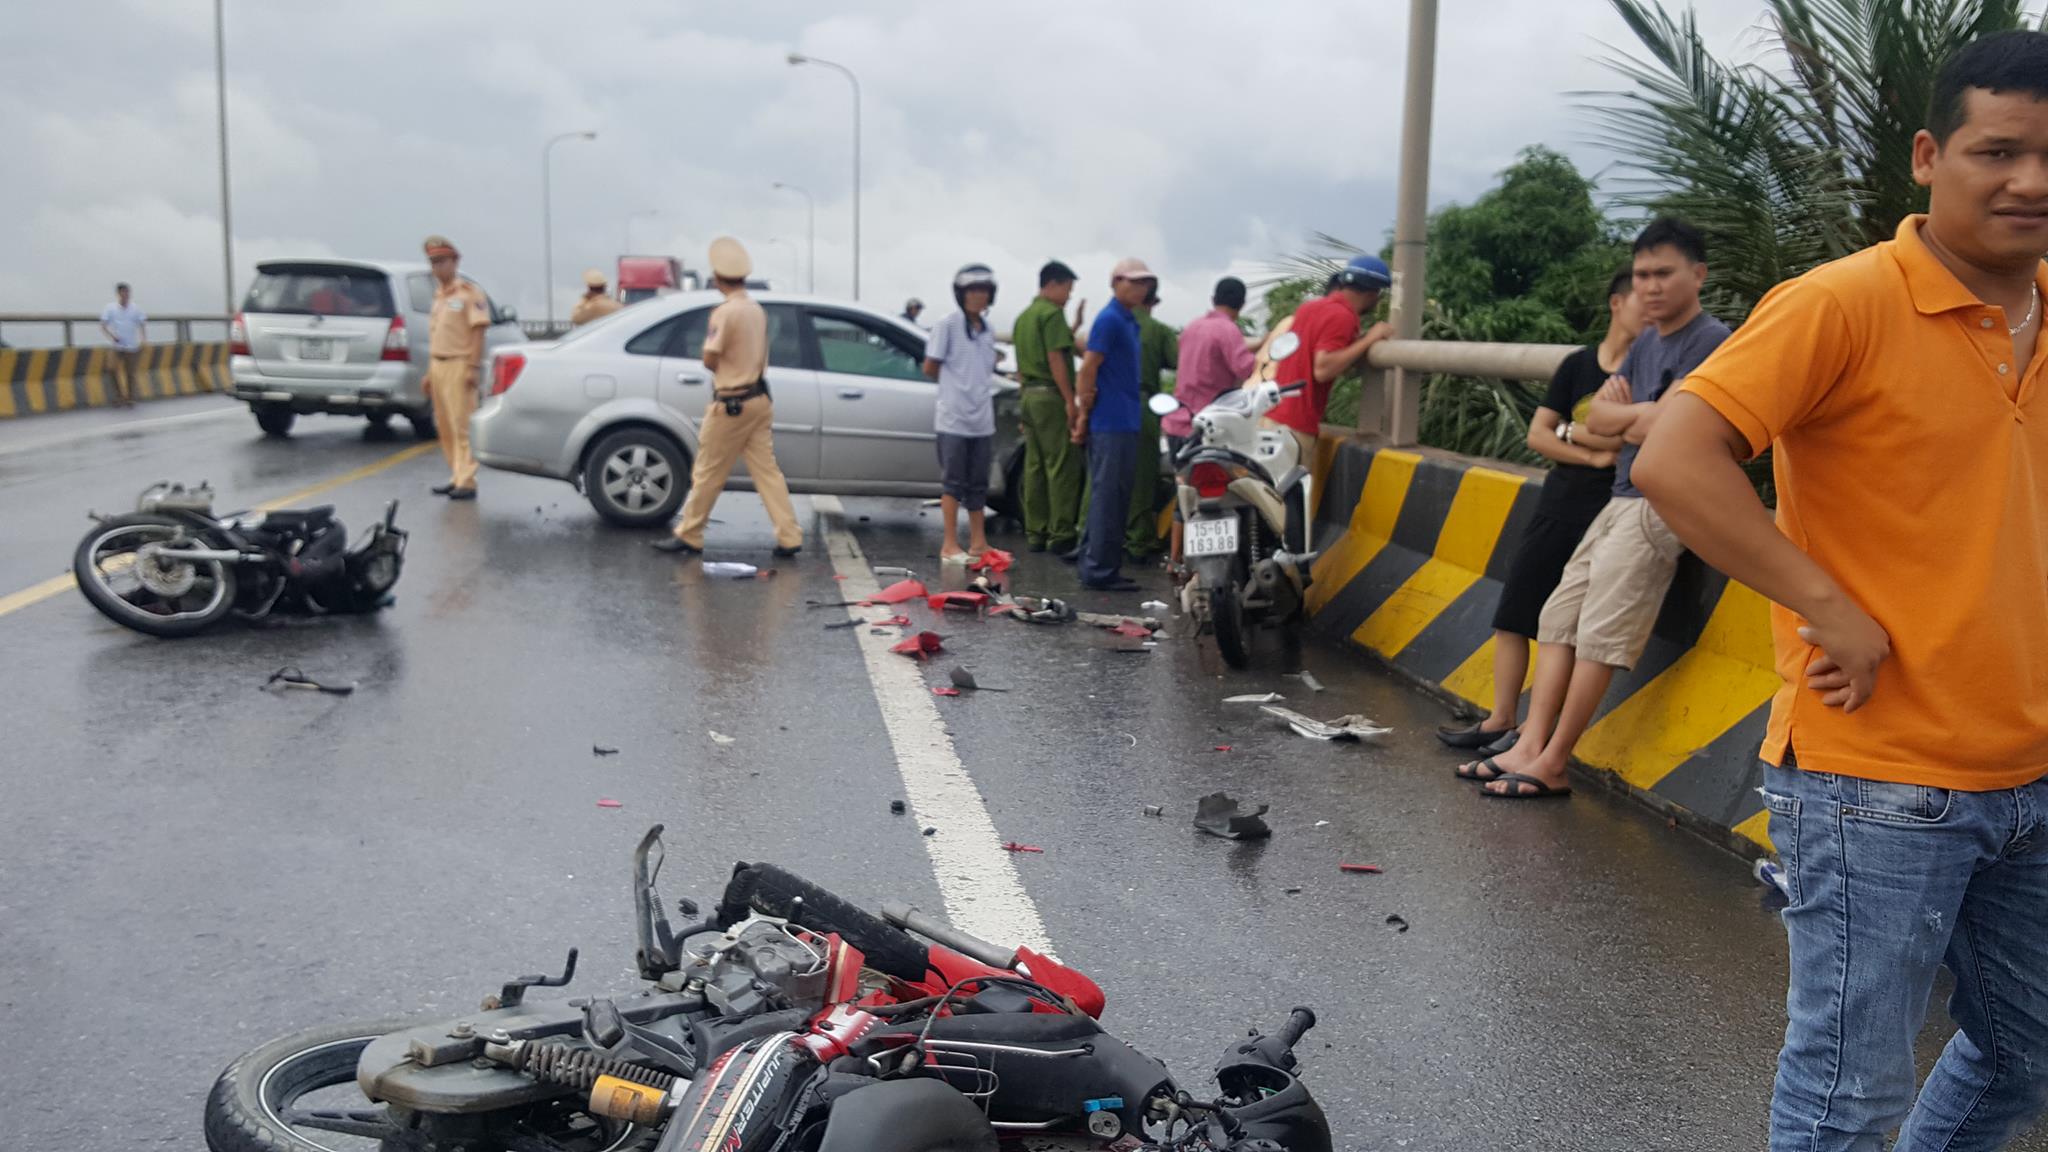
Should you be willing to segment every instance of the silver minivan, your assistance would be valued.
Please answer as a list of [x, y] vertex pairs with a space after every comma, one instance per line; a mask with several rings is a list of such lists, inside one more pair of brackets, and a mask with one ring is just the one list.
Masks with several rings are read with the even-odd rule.
[[[430, 399], [426, 393], [427, 335], [435, 284], [428, 264], [317, 258], [271, 260], [258, 265], [257, 276], [230, 328], [232, 395], [250, 404], [258, 424], [269, 436], [287, 436], [298, 413], [329, 413], [365, 416], [376, 427], [386, 426], [394, 415], [404, 416], [422, 440], [435, 435]], [[514, 312], [493, 302], [486, 350], [525, 340]]]

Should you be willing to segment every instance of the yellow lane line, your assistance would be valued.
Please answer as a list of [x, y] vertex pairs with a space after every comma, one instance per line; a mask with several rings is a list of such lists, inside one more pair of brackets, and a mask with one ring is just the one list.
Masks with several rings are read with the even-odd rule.
[[[274, 500], [255, 505], [253, 510], [264, 511], [278, 510], [302, 503], [318, 495], [377, 474], [397, 465], [437, 449], [433, 442], [414, 445], [340, 475], [317, 483]], [[75, 576], [66, 573], [5, 596], [0, 596], [0, 618], [75, 588]]]

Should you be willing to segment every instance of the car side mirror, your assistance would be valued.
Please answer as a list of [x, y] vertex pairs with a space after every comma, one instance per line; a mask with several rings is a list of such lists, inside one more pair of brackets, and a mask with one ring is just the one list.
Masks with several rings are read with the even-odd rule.
[[497, 323], [516, 323], [518, 319], [517, 309], [509, 306], [500, 309], [496, 319]]
[[1152, 394], [1147, 401], [1147, 405], [1152, 413], [1163, 417], [1180, 409], [1182, 405], [1174, 395], [1162, 392]]

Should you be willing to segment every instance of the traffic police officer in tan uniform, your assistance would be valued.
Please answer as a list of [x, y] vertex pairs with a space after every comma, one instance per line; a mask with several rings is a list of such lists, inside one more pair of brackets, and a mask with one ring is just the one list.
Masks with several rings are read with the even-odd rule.
[[743, 458], [775, 529], [777, 557], [794, 556], [801, 548], [802, 536], [772, 444], [773, 406], [765, 376], [768, 358], [767, 317], [761, 305], [746, 293], [746, 280], [753, 269], [747, 251], [736, 239], [721, 236], [710, 245], [709, 264], [717, 288], [726, 298], [710, 315], [701, 360], [713, 375], [714, 395], [701, 423], [689, 494], [672, 537], [652, 542], [656, 550], [695, 556], [703, 551], [705, 525], [736, 461]]
[[606, 293], [607, 280], [603, 272], [593, 267], [584, 274], [586, 293], [578, 302], [572, 311], [571, 320], [572, 328], [618, 311], [624, 305]]
[[486, 332], [491, 322], [489, 304], [482, 290], [457, 274], [459, 253], [447, 238], [434, 234], [423, 243], [437, 283], [429, 323], [429, 364], [427, 384], [441, 449], [450, 469], [450, 481], [431, 490], [454, 500], [475, 499], [477, 465], [470, 448], [470, 418], [475, 409]]

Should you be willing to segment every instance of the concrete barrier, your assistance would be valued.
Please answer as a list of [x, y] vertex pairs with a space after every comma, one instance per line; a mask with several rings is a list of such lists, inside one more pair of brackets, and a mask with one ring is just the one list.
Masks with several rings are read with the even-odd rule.
[[[117, 394], [110, 348], [0, 349], [0, 419], [80, 408], [107, 406]], [[155, 343], [144, 347], [137, 379], [133, 384], [137, 400], [229, 390], [226, 343]]]
[[[1523, 527], [1535, 510], [1541, 475], [1425, 449], [1396, 451], [1358, 440], [1324, 439], [1316, 460], [1318, 559], [1309, 598], [1315, 627], [1367, 649], [1406, 676], [1447, 698], [1489, 708], [1493, 691], [1491, 617]], [[1659, 809], [1737, 845], [1767, 845], [1757, 751], [1779, 678], [1773, 665], [1766, 601], [1687, 554], [1666, 600], [1649, 647], [1635, 669], [1617, 676], [1577, 751], [1583, 766], [1609, 775]]]

